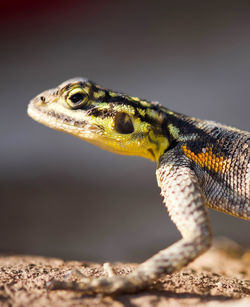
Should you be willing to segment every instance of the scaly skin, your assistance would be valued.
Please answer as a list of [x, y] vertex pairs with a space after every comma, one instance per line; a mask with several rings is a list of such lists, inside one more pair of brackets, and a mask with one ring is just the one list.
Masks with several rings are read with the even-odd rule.
[[49, 289], [65, 289], [79, 291], [88, 294], [100, 293], [104, 294], [127, 293], [135, 292], [145, 288], [162, 275], [171, 273], [185, 266], [210, 247], [212, 238], [209, 219], [206, 207], [210, 207], [250, 221], [250, 157], [249, 153], [250, 133], [209, 121], [196, 119], [177, 113], [165, 108], [159, 104], [105, 89], [85, 79], [72, 79], [63, 83], [56, 88], [43, 92], [31, 101], [28, 108], [28, 114], [37, 121], [52, 128], [74, 135], [107, 150], [120, 154], [141, 156], [157, 162], [157, 178], [165, 204], [172, 219], [182, 236], [181, 240], [169, 247], [161, 251], [140, 265], [136, 270], [124, 277], [112, 275], [97, 279], [82, 278], [82, 282], [56, 281], [50, 281]]

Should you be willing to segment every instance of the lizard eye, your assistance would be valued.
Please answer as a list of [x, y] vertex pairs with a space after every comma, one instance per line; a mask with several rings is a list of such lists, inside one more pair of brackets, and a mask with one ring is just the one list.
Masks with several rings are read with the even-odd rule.
[[68, 98], [70, 99], [72, 103], [76, 104], [81, 102], [84, 98], [84, 95], [81, 93], [78, 93], [74, 94]]
[[133, 132], [134, 131], [134, 127], [131, 119], [129, 115], [125, 113], [118, 113], [115, 118], [115, 128], [118, 133], [125, 134], [129, 134]]
[[77, 90], [79, 91], [73, 91], [70, 93], [69, 94], [66, 100], [68, 104], [72, 109], [76, 109], [81, 107], [87, 103], [89, 99], [88, 94], [85, 92], [81, 90], [82, 91]]

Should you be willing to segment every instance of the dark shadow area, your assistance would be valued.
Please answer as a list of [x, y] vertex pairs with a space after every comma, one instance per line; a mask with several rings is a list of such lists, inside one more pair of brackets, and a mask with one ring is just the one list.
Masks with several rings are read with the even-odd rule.
[[235, 300], [235, 299], [228, 297], [224, 295], [206, 295], [194, 293], [177, 293], [169, 291], [157, 290], [151, 290], [132, 295], [128, 295], [116, 296], [115, 299], [125, 306], [128, 307], [135, 307], [139, 305], [131, 302], [131, 299], [137, 297], [154, 296], [150, 302], [153, 306], [159, 303], [160, 303], [163, 298], [166, 299], [173, 298], [177, 300], [181, 300], [190, 298], [191, 299], [197, 299], [196, 305], [198, 303], [216, 301], [224, 302], [229, 301]]

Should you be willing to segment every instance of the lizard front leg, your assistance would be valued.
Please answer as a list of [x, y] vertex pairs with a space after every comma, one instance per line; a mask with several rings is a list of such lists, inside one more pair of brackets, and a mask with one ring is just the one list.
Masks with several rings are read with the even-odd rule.
[[162, 191], [161, 193], [172, 220], [176, 225], [182, 236], [181, 240], [167, 248], [161, 251], [140, 265], [136, 270], [124, 277], [117, 276], [105, 277], [97, 279], [86, 279], [82, 282], [61, 282], [53, 281], [50, 285], [50, 289], [66, 289], [78, 291], [85, 293], [100, 293], [104, 294], [125, 293], [130, 293], [138, 291], [147, 287], [155, 280], [164, 274], [169, 274], [185, 266], [203, 252], [210, 247], [211, 241], [211, 235], [209, 219], [205, 205], [205, 200], [197, 177], [191, 168], [189, 160], [184, 157], [175, 158], [170, 151], [162, 157], [157, 172], [157, 179]]
[[186, 265], [210, 247], [212, 235], [210, 227], [210, 223], [207, 210], [205, 206], [205, 200], [197, 176], [193, 170], [189, 160], [178, 155], [174, 155], [174, 151], [169, 151], [161, 159], [157, 172], [158, 183], [161, 189], [161, 194], [164, 198], [164, 202], [168, 210], [170, 217], [175, 224], [182, 235], [182, 239], [169, 247], [159, 252], [139, 266], [130, 276], [134, 276], [138, 281], [141, 280], [146, 284], [151, 282], [164, 274], [169, 274], [181, 268]]

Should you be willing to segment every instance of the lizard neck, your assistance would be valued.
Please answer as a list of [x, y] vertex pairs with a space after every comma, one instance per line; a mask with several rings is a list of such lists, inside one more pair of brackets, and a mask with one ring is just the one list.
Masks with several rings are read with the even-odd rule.
[[168, 150], [177, 144], [177, 143], [189, 140], [194, 140], [200, 132], [200, 128], [196, 125], [200, 122], [200, 120], [171, 110], [167, 108], [160, 106], [159, 109], [159, 113], [158, 117], [161, 124], [161, 134], [165, 136], [168, 141], [168, 147], [164, 151]]

